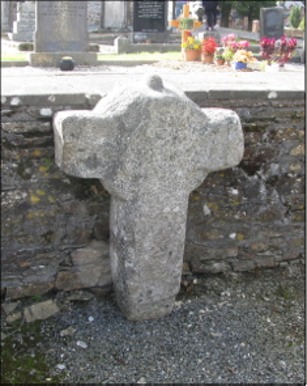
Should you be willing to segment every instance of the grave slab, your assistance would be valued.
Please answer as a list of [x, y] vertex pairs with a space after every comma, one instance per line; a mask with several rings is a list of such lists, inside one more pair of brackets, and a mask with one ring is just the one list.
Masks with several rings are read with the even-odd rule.
[[57, 113], [54, 118], [55, 148], [55, 163], [67, 174], [83, 178], [98, 178], [111, 195], [110, 232], [110, 252], [112, 276], [118, 305], [129, 320], [140, 320], [161, 317], [171, 312], [179, 289], [182, 270], [189, 194], [201, 184], [210, 172], [236, 166], [242, 159], [244, 147], [242, 130], [239, 118], [235, 112], [225, 109], [201, 109], [181, 92], [170, 85], [165, 86], [159, 76], [153, 75], [145, 81], [129, 82], [117, 86], [90, 111], [65, 111]]

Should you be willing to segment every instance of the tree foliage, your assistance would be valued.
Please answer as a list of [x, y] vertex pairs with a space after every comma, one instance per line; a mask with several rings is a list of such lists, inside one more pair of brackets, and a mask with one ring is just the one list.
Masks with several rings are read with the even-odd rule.
[[299, 25], [301, 20], [301, 12], [299, 7], [297, 6], [293, 6], [291, 10], [290, 16], [289, 20], [292, 27], [296, 29]]

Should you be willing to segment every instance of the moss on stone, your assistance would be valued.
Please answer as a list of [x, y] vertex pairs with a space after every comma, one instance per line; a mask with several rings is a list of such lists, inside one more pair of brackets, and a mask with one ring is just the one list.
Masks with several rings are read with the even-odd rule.
[[50, 370], [44, 352], [43, 335], [41, 331], [41, 321], [37, 321], [30, 324], [23, 324], [19, 321], [12, 326], [12, 330], [17, 330], [20, 332], [7, 337], [2, 344], [1, 357], [1, 383], [6, 384], [23, 384], [27, 381], [27, 384], [38, 383], [45, 384], [47, 379], [51, 379], [49, 382], [55, 383], [60, 382], [60, 377], [50, 377]]

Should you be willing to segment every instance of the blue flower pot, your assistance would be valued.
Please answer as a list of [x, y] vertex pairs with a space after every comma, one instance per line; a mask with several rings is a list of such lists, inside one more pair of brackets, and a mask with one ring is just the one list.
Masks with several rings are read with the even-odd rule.
[[237, 70], [246, 69], [247, 67], [247, 63], [237, 62], [235, 62], [235, 70]]

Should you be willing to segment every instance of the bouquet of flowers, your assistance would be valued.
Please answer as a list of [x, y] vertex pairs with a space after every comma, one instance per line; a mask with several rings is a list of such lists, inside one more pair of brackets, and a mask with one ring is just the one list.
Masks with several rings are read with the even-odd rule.
[[182, 43], [182, 48], [185, 50], [201, 50], [201, 44], [200, 40], [196, 38], [191, 34], [187, 37], [187, 39], [186, 41]]
[[244, 49], [238, 49], [234, 55], [233, 60], [236, 62], [245, 63], [249, 63], [255, 61], [255, 59], [252, 52]]
[[229, 62], [233, 59], [234, 55], [238, 50], [242, 50], [247, 49], [250, 45], [248, 41], [244, 40], [236, 41], [236, 38], [234, 34], [229, 34], [225, 36], [221, 39], [224, 48], [224, 52], [223, 56], [225, 60]]
[[201, 48], [203, 54], [212, 55], [214, 54], [216, 49], [218, 46], [218, 45], [214, 37], [210, 37], [203, 39], [202, 43], [202, 47]]
[[260, 50], [261, 56], [267, 60], [269, 65], [274, 61], [282, 65], [288, 61], [292, 56], [297, 44], [297, 40], [295, 38], [291, 38], [287, 39], [284, 35], [279, 39], [263, 37], [260, 41], [261, 52]]

